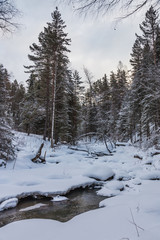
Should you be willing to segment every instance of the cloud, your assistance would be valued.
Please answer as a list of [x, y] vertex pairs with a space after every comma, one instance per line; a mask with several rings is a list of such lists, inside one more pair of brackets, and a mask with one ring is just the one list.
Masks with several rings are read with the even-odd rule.
[[[73, 68], [77, 69], [83, 76], [83, 66], [85, 66], [92, 72], [96, 79], [102, 77], [106, 72], [108, 76], [111, 70], [115, 70], [120, 59], [125, 65], [129, 65], [129, 60], [131, 49], [135, 39], [135, 34], [138, 30], [138, 25], [141, 21], [141, 17], [140, 15], [135, 19], [130, 18], [117, 24], [115, 31], [115, 25], [114, 16], [109, 16], [104, 19], [86, 17], [88, 18], [80, 18], [80, 16], [73, 13], [72, 8], [66, 5], [60, 5], [59, 9], [66, 24], [67, 25], [66, 32], [68, 32], [68, 37], [72, 39], [72, 42], [70, 47], [71, 51], [69, 55]], [[27, 65], [31, 64], [27, 56], [30, 52], [29, 47], [33, 42], [38, 42], [38, 35], [43, 29], [47, 22], [51, 22], [51, 14], [55, 9], [56, 5], [54, 0], [35, 0], [29, 1], [15, 0], [18, 9], [19, 9], [23, 12], [22, 17], [20, 20], [22, 24], [20, 31], [9, 37], [4, 37], [1, 39], [0, 52], [0, 61], [9, 71], [13, 72], [15, 78], [20, 82], [25, 82], [28, 77], [28, 75], [24, 73], [23, 65]]]

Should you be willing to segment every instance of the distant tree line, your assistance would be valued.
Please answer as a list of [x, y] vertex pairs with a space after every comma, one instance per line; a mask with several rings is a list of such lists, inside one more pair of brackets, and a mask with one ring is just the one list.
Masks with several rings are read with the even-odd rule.
[[158, 147], [160, 142], [160, 35], [160, 29], [158, 12], [151, 6], [145, 16], [144, 20], [140, 25], [141, 35], [136, 35], [136, 39], [133, 46], [130, 60], [132, 67], [131, 74], [120, 61], [116, 72], [111, 72], [109, 78], [105, 75], [93, 83], [92, 75], [88, 69], [84, 68], [84, 72], [88, 83], [88, 88], [85, 87], [78, 71], [70, 71], [68, 54], [71, 41], [65, 32], [65, 24], [57, 7], [52, 14], [52, 20], [39, 35], [38, 40], [38, 44], [33, 43], [30, 47], [31, 52], [28, 56], [32, 63], [31, 65], [25, 67], [26, 71], [29, 75], [27, 82], [27, 89], [16, 81], [11, 82], [10, 77], [6, 69], [0, 64], [0, 159], [8, 159], [14, 156], [14, 148], [12, 142], [13, 135], [10, 129], [43, 135], [44, 139], [51, 140], [51, 146], [60, 142], [64, 142], [76, 144], [76, 141], [80, 136], [95, 135], [101, 136], [104, 141], [128, 141], [149, 147], [154, 145]]

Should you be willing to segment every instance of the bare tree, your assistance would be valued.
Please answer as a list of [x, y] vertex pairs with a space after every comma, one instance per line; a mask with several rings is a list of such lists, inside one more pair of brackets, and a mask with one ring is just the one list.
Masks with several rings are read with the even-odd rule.
[[154, 7], [159, 5], [160, 4], [160, 0], [79, 0], [71, 1], [73, 0], [68, 0], [68, 3], [72, 5], [74, 9], [79, 11], [79, 12], [87, 14], [87, 13], [98, 14], [100, 13], [105, 14], [110, 10], [115, 9], [113, 8], [118, 8], [121, 10], [126, 10], [126, 14], [121, 18], [126, 17], [127, 17], [133, 14], [144, 7], [145, 5], [154, 6]]
[[16, 7], [13, 1], [11, 0], [0, 0], [0, 31], [4, 33], [7, 32], [13, 32], [18, 26], [18, 24], [14, 22], [13, 21], [14, 18], [19, 15], [20, 12], [19, 11]]

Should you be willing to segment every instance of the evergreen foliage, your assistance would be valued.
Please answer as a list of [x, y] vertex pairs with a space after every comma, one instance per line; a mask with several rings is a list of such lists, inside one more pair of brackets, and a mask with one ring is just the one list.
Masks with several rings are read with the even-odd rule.
[[13, 159], [14, 157], [14, 148], [12, 142], [13, 136], [10, 125], [11, 124], [10, 111], [10, 106], [9, 89], [8, 89], [10, 86], [9, 80], [9, 76], [7, 71], [3, 66], [1, 63], [0, 68], [0, 159], [7, 160]]
[[140, 24], [140, 28], [142, 32], [142, 36], [138, 36], [133, 47], [133, 51], [131, 55], [131, 63], [133, 67], [132, 81], [131, 90], [131, 102], [130, 109], [127, 110], [132, 112], [132, 127], [132, 135], [134, 135], [134, 141], [139, 141], [140, 143], [145, 141], [152, 145], [156, 143], [160, 125], [159, 124], [159, 97], [160, 92], [159, 83], [159, 45], [158, 47], [159, 39], [159, 23], [158, 14], [156, 10], [151, 6], [147, 12], [144, 21]]
[[13, 84], [12, 82], [11, 85], [10, 95], [11, 99], [11, 110], [13, 119], [14, 127], [15, 130], [21, 130], [20, 126], [21, 124], [21, 110], [22, 112], [21, 104], [25, 96], [25, 89], [23, 85], [22, 84], [18, 84], [17, 80], [14, 80]]
[[[78, 89], [80, 86], [80, 80], [77, 72], [73, 77], [69, 67], [69, 61], [67, 53], [71, 51], [68, 48], [71, 41], [67, 36], [68, 34], [64, 32], [66, 27], [65, 23], [62, 19], [57, 7], [56, 10], [51, 14], [52, 22], [48, 23], [43, 32], [39, 33], [39, 43], [38, 45], [34, 43], [30, 48], [32, 55], [28, 55], [29, 59], [35, 64], [25, 68], [27, 68], [31, 75], [28, 84], [32, 83], [35, 88], [31, 90], [32, 94], [36, 91], [36, 96], [34, 93], [34, 106], [37, 101], [37, 109], [31, 111], [34, 115], [31, 121], [30, 114], [29, 116], [30, 120], [28, 121], [32, 123], [31, 132], [36, 131], [33, 127], [37, 118], [42, 118], [40, 122], [44, 124], [44, 127], [39, 127], [44, 129], [44, 139], [51, 139], [51, 144], [53, 148], [53, 137], [56, 143], [60, 141], [69, 141], [73, 142], [77, 135], [79, 120], [79, 110], [80, 106], [79, 102]], [[26, 116], [24, 112], [24, 120], [26, 122]], [[29, 112], [26, 106], [25, 111]], [[35, 78], [31, 79], [34, 74]], [[36, 116], [37, 113], [40, 117]], [[29, 93], [29, 87], [28, 89], [28, 95]]]
[[134, 143], [138, 142], [140, 146], [145, 144], [147, 146], [159, 145], [160, 113], [160, 80], [160, 73], [159, 69], [160, 63], [160, 49], [159, 45], [160, 41], [159, 18], [157, 11], [151, 6], [145, 16], [145, 20], [139, 25], [142, 33], [139, 37], [136, 33], [136, 39], [132, 49], [131, 58], [132, 71], [130, 77], [120, 61], [116, 73], [111, 72], [109, 82], [106, 75], [101, 79], [91, 84], [93, 85], [86, 91], [85, 106], [86, 107], [85, 114], [85, 132], [97, 132], [107, 136], [114, 141], [120, 140], [121, 141], [127, 141], [129, 140]]

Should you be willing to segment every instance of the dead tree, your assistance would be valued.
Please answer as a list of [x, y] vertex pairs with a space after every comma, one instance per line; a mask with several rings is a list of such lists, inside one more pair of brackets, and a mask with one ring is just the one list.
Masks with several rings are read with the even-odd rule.
[[31, 159], [32, 162], [37, 163], [46, 163], [45, 157], [46, 155], [46, 151], [43, 158], [41, 155], [42, 149], [44, 145], [44, 143], [42, 143], [35, 157]]

